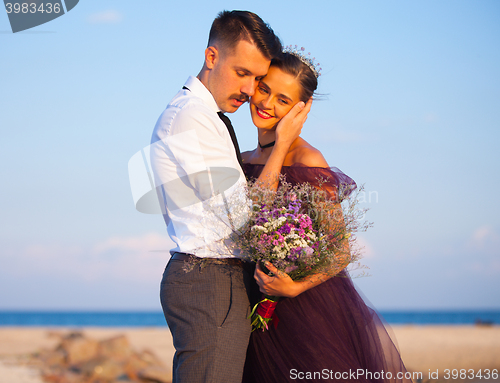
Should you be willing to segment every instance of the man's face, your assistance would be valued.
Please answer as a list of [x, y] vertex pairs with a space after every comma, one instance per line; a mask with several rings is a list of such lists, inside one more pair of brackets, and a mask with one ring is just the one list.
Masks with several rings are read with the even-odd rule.
[[264, 57], [254, 44], [244, 40], [240, 40], [232, 51], [225, 51], [217, 50], [207, 85], [221, 111], [229, 113], [233, 113], [254, 94], [260, 79], [266, 75], [271, 61]]

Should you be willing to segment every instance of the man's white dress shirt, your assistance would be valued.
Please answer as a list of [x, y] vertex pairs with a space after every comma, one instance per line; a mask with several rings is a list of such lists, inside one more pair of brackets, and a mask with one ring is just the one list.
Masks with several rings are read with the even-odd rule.
[[234, 146], [226, 126], [217, 113], [219, 109], [211, 93], [196, 77], [190, 76], [185, 84], [186, 89], [181, 90], [171, 101], [159, 118], [153, 132], [150, 150], [154, 179], [167, 228], [168, 234], [177, 246], [171, 252], [175, 251], [193, 254], [199, 257], [235, 257], [234, 251], [223, 250], [219, 245], [213, 246], [231, 234], [232, 230], [226, 211], [230, 211], [231, 218], [239, 225], [245, 220], [245, 214], [248, 203], [244, 191], [246, 184], [245, 177], [238, 162]]

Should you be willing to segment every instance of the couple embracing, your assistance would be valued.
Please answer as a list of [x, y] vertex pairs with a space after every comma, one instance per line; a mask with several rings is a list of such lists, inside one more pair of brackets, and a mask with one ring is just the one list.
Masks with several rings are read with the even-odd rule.
[[[206, 244], [227, 232], [227, 226], [209, 227], [204, 223], [204, 201], [221, 188], [225, 194], [238, 193], [250, 178], [260, 180], [267, 188], [277, 189], [280, 173], [292, 184], [307, 182], [325, 189], [333, 196], [339, 184], [353, 181], [336, 169], [331, 169], [320, 152], [299, 136], [310, 109], [319, 74], [306, 58], [296, 52], [283, 50], [279, 38], [257, 15], [246, 11], [224, 11], [213, 21], [202, 69], [196, 77], [190, 77], [159, 118], [152, 136], [152, 164], [168, 232], [176, 245], [163, 275], [160, 298], [176, 351], [173, 364], [173, 383], [213, 382], [217, 383], [311, 381], [403, 382], [404, 367], [398, 352], [377, 315], [364, 303], [344, 269], [332, 278], [317, 274], [296, 282], [270, 265], [271, 276], [241, 259], [238, 254], [222, 255]], [[253, 292], [259, 291], [268, 295], [284, 297], [275, 309], [280, 319], [279, 325], [264, 332], [251, 332], [249, 313]], [[233, 113], [247, 101], [250, 105], [251, 116], [258, 133], [258, 146], [252, 151], [240, 153], [234, 130], [226, 114]], [[186, 261], [200, 265], [186, 272], [184, 266]], [[354, 377], [344, 373], [363, 371]], [[320, 178], [328, 181], [317, 185]]]

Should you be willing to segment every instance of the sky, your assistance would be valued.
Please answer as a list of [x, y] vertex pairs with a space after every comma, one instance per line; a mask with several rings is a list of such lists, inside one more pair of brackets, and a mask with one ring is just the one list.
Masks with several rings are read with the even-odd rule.
[[[359, 237], [369, 275], [355, 279], [355, 284], [370, 303], [381, 310], [460, 309], [500, 309], [500, 203], [496, 200], [500, 186], [500, 3], [495, 0], [470, 1], [320, 0], [305, 6], [303, 2], [253, 1], [241, 8], [255, 12], [271, 25], [284, 44], [304, 46], [323, 66], [316, 100], [301, 135], [322, 152], [330, 166], [336, 166], [366, 188], [360, 206], [368, 208], [367, 219], [375, 225]], [[160, 310], [159, 285], [171, 245], [162, 216], [143, 214], [135, 210], [128, 175], [128, 160], [148, 143], [157, 118], [188, 77], [200, 71], [210, 26], [219, 11], [234, 8], [234, 2], [159, 1], [139, 2], [81, 0], [75, 8], [63, 16], [29, 30], [12, 34], [6, 13], [0, 13], [0, 178], [0, 310]], [[242, 150], [254, 149], [258, 140], [246, 104], [231, 117]]]

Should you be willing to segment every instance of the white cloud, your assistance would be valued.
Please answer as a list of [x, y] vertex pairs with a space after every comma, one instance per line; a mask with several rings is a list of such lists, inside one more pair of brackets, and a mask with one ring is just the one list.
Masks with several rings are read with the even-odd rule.
[[481, 242], [483, 242], [489, 238], [498, 239], [498, 237], [494, 230], [491, 226], [487, 225], [483, 225], [474, 231], [473, 235], [473, 239], [477, 242], [483, 243]]
[[23, 248], [10, 248], [3, 257], [4, 270], [20, 277], [41, 276], [56, 278], [65, 278], [86, 283], [101, 280], [111, 280], [135, 283], [149, 283], [153, 280], [157, 283], [170, 256], [169, 250], [173, 245], [168, 236], [155, 233], [151, 233], [140, 236], [130, 237], [111, 237], [90, 247], [41, 244], [30, 245]]
[[361, 257], [362, 255], [361, 263], [363, 258], [365, 258], [369, 259], [374, 258], [376, 254], [373, 246], [363, 237], [358, 235], [357, 238], [357, 243], [361, 251]]
[[94, 254], [101, 254], [113, 250], [122, 251], [128, 253], [133, 252], [131, 253], [143, 252], [146, 248], [149, 251], [164, 251], [168, 252], [171, 242], [168, 241], [165, 235], [160, 235], [156, 233], [150, 233], [139, 237], [112, 237], [95, 245], [92, 250]]
[[94, 13], [88, 16], [87, 20], [89, 23], [96, 24], [115, 24], [121, 22], [123, 18], [123, 15], [119, 12], [115, 10], [108, 10], [100, 12]]
[[500, 236], [492, 226], [488, 225], [482, 225], [473, 231], [468, 242], [467, 247], [469, 262], [464, 265], [470, 271], [478, 275], [500, 275]]
[[489, 276], [493, 275], [500, 276], [500, 260], [496, 259], [490, 259], [483, 261], [472, 261], [468, 267], [470, 267], [470, 271], [478, 275]]
[[477, 251], [488, 252], [493, 252], [498, 253], [500, 245], [500, 237], [497, 233], [494, 228], [488, 225], [484, 225], [479, 227], [472, 233], [470, 242], [470, 246], [472, 250]]

